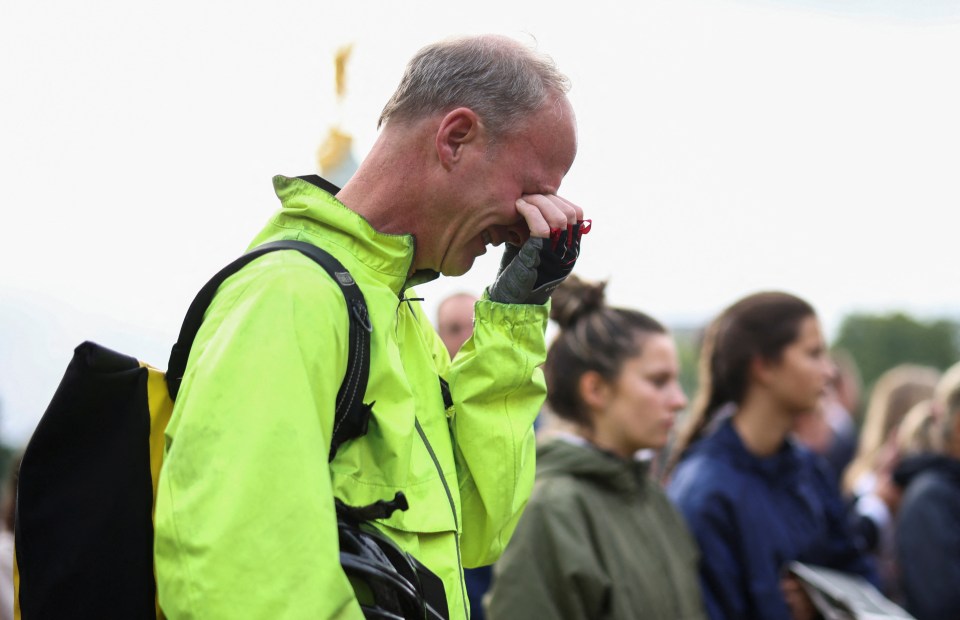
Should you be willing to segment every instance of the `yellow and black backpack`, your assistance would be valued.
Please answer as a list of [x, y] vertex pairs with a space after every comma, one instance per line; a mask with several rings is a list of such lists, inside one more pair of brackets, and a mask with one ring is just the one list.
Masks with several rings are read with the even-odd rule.
[[189, 308], [165, 373], [135, 359], [88, 341], [78, 346], [60, 384], [28, 444], [21, 463], [17, 490], [15, 536], [15, 616], [25, 620], [63, 618], [131, 620], [162, 617], [157, 601], [153, 556], [153, 512], [157, 483], [164, 452], [164, 434], [185, 369], [190, 348], [208, 306], [221, 283], [246, 264], [269, 251], [297, 250], [323, 266], [344, 293], [350, 315], [348, 368], [336, 400], [337, 425], [328, 458], [332, 460], [340, 443], [365, 433], [371, 409], [362, 402], [369, 371], [370, 324], [362, 292], [345, 268], [324, 250], [300, 241], [278, 241], [257, 247], [223, 269], [202, 288]]

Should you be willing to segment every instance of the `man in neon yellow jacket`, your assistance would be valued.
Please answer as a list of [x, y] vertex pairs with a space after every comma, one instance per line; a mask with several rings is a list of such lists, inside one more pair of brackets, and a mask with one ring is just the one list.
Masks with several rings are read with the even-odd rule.
[[[575, 231], [583, 218], [582, 209], [555, 195], [577, 152], [575, 120], [565, 93], [569, 85], [550, 60], [508, 39], [482, 35], [427, 46], [415, 56], [380, 119], [382, 130], [368, 157], [343, 189], [326, 191], [302, 179], [275, 177], [274, 186], [283, 207], [252, 244], [295, 238], [323, 247], [343, 263], [364, 292], [372, 321], [370, 374], [364, 402], [375, 402], [367, 435], [344, 443], [328, 465], [334, 403], [347, 364], [348, 314], [338, 286], [309, 259], [295, 252], [275, 252], [258, 259], [225, 282], [210, 307], [194, 345], [167, 434], [167, 448], [157, 496], [155, 554], [159, 604], [168, 618], [360, 618], [363, 612], [339, 563], [334, 497], [357, 507], [405, 493], [410, 507], [374, 524], [442, 579], [451, 618], [468, 617], [461, 568], [493, 563], [507, 543], [532, 488], [535, 455], [532, 424], [545, 395], [541, 370], [549, 291], [573, 268], [568, 260], [551, 281], [548, 248], [555, 247], [559, 231]], [[409, 288], [443, 275], [462, 275], [487, 247], [507, 243], [501, 272], [475, 308], [475, 332], [452, 363]], [[454, 405], [445, 409], [437, 375], [448, 380]]]

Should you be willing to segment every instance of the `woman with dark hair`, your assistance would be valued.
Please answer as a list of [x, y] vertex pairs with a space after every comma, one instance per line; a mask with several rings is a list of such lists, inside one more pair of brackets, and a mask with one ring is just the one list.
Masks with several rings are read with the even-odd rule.
[[509, 545], [495, 568], [493, 586], [488, 602], [488, 617], [497, 620], [508, 618], [595, 619], [603, 618], [684, 620], [704, 618], [697, 576], [697, 549], [679, 514], [649, 474], [649, 462], [634, 459], [638, 450], [663, 448], [677, 412], [687, 404], [678, 380], [678, 361], [673, 339], [659, 322], [637, 311], [606, 307], [603, 300], [604, 284], [588, 284], [572, 276], [554, 293], [551, 315], [562, 328], [548, 352], [544, 368], [550, 409], [570, 427], [539, 446], [537, 453], [537, 478], [533, 493]]
[[708, 614], [714, 620], [771, 620], [814, 617], [813, 607], [795, 579], [787, 576], [789, 562], [799, 561], [862, 575], [875, 582], [874, 572], [854, 544], [847, 528], [846, 513], [834, 477], [820, 460], [789, 437], [797, 418], [814, 411], [832, 372], [818, 320], [811, 305], [796, 297], [779, 291], [750, 295], [727, 308], [708, 328], [700, 358], [700, 386], [687, 423], [674, 448], [674, 466], [667, 492], [683, 513], [701, 549], [700, 576]]

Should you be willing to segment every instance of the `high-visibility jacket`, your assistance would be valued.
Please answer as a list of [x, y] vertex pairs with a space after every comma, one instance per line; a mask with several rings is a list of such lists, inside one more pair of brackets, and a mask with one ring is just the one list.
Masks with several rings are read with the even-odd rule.
[[[535, 451], [532, 424], [546, 393], [541, 371], [548, 307], [477, 302], [474, 334], [452, 362], [409, 288], [414, 237], [380, 233], [326, 192], [302, 180], [276, 176], [274, 185], [283, 207], [252, 244], [281, 239], [301, 239], [325, 248], [343, 263], [363, 290], [372, 320], [370, 373], [365, 402], [375, 402], [367, 435], [341, 445], [334, 462], [328, 464], [335, 398], [347, 365], [348, 316], [344, 298], [328, 275], [297, 252], [276, 252], [258, 259], [227, 280], [217, 293], [194, 344], [167, 434], [167, 448], [157, 496], [155, 554], [159, 602], [168, 618], [361, 618], [362, 613], [339, 563], [333, 496], [357, 507], [405, 493], [410, 508], [375, 524], [443, 580], [451, 618], [468, 616], [461, 568], [493, 563], [507, 543], [533, 486]], [[438, 375], [448, 380], [454, 405], [445, 410]]]

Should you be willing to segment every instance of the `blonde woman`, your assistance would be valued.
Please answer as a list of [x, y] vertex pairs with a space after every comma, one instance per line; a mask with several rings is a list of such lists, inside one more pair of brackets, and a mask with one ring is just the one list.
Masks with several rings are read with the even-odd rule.
[[934, 368], [911, 364], [902, 364], [888, 370], [879, 377], [872, 390], [866, 411], [855, 457], [843, 474], [843, 493], [852, 496], [860, 496], [872, 491], [876, 485], [878, 473], [886, 455], [884, 445], [893, 441], [897, 429], [908, 411], [920, 401], [931, 398], [941, 374]]

